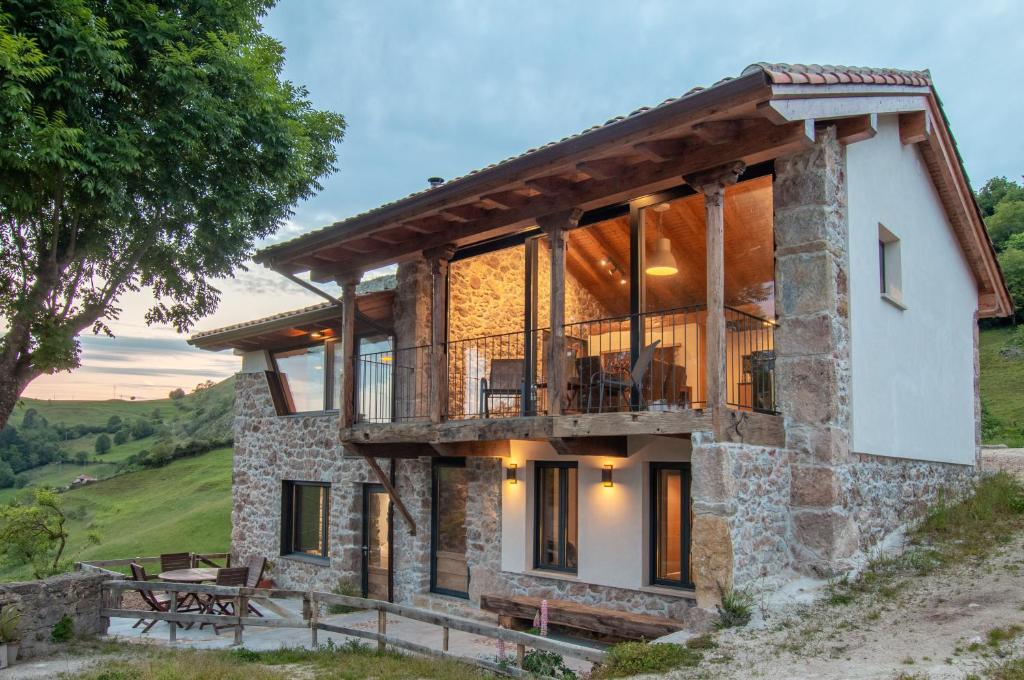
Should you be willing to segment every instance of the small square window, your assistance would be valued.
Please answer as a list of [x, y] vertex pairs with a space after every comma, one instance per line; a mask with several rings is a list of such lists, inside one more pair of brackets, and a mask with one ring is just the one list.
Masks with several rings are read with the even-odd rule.
[[878, 224], [878, 255], [880, 291], [882, 298], [903, 309], [903, 304], [901, 269], [901, 258], [900, 239], [892, 232], [883, 225]]

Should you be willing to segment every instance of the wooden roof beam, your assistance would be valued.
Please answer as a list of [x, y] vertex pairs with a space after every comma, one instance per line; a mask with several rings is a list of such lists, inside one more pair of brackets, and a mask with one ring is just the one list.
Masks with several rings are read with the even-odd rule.
[[548, 193], [552, 194], [566, 191], [576, 183], [560, 175], [548, 175], [550, 176], [537, 177], [523, 181], [526, 186], [534, 189], [544, 194]]
[[[654, 185], [677, 179], [681, 182], [683, 176], [740, 159], [751, 165], [809, 147], [814, 142], [814, 120], [778, 125], [763, 120], [749, 127], [735, 143], [726, 145], [705, 145], [687, 146], [689, 152], [658, 164], [647, 163], [631, 167], [615, 178], [607, 180], [592, 180], [573, 185], [560, 193], [535, 197], [520, 208], [497, 212], [479, 220], [456, 225], [423, 239], [417, 248], [424, 250], [452, 242], [456, 243], [473, 235], [499, 229], [526, 225], [542, 216], [572, 207], [590, 208], [621, 201]], [[352, 258], [347, 263], [352, 271], [362, 271], [386, 262], [381, 256]]]
[[521, 208], [530, 202], [530, 198], [511, 189], [510, 191], [498, 192], [482, 196], [481, 200], [489, 202], [501, 209], [507, 210]]
[[902, 144], [906, 145], [913, 144], [917, 144], [928, 141], [931, 137], [933, 133], [933, 126], [930, 114], [926, 111], [919, 111], [908, 113], [900, 114], [898, 118], [899, 133]]
[[628, 164], [627, 159], [623, 158], [604, 158], [591, 161], [583, 161], [576, 164], [576, 169], [592, 179], [603, 180], [607, 180], [612, 179], [621, 173]]
[[663, 162], [678, 157], [687, 151], [691, 145], [687, 142], [685, 138], [674, 138], [641, 142], [633, 145], [633, 150], [637, 153], [654, 162]]
[[820, 121], [816, 126], [819, 130], [829, 126], [835, 126], [837, 130], [837, 138], [840, 143], [849, 145], [861, 141], [872, 138], [877, 134], [878, 124], [878, 114], [867, 114], [861, 116], [857, 116], [835, 120]]

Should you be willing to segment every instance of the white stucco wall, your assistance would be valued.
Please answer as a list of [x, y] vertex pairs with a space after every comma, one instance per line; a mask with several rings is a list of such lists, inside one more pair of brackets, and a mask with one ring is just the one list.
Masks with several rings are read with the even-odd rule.
[[[848, 204], [850, 235], [850, 293], [852, 385], [852, 447], [855, 452], [927, 460], [973, 464], [975, 452], [973, 338], [973, 317], [977, 304], [977, 288], [916, 146], [901, 144], [895, 116], [881, 117], [877, 137], [847, 147]], [[879, 222], [900, 239], [904, 311], [882, 298], [879, 288], [878, 238]]]
[[[504, 462], [518, 464], [518, 484], [502, 481], [502, 570], [519, 573], [534, 573], [591, 584], [636, 589], [648, 584], [648, 553], [649, 463], [653, 461], [685, 462], [690, 460], [691, 446], [689, 440], [652, 436], [630, 437], [628, 458], [581, 457], [559, 456], [548, 443], [533, 441], [512, 441], [511, 457]], [[578, 573], [573, 575], [533, 570], [534, 467], [531, 462], [538, 460], [576, 461], [578, 465], [579, 528], [578, 533]], [[604, 487], [600, 478], [604, 464], [613, 464], [613, 487]]]

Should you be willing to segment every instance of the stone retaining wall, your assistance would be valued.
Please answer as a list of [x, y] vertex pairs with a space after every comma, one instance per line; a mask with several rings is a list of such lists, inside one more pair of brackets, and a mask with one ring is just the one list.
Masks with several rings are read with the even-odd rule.
[[21, 613], [19, 632], [22, 640], [18, 658], [27, 658], [45, 653], [55, 646], [51, 638], [52, 629], [65, 615], [71, 618], [75, 637], [99, 635], [106, 631], [106, 624], [100, 615], [102, 605], [101, 584], [110, 578], [106, 575], [75, 572], [41, 580], [0, 584], [0, 609], [10, 606], [16, 606]]

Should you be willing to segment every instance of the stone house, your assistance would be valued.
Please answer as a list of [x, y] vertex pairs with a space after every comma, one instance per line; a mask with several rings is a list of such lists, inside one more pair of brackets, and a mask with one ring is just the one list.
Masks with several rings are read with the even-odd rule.
[[[237, 385], [232, 551], [243, 558], [257, 552], [274, 560], [273, 577], [281, 586], [331, 588], [340, 583], [372, 597], [463, 612], [497, 597], [537, 596], [684, 620], [715, 605], [725, 587], [769, 587], [790, 572], [827, 574], [844, 568], [946, 488], [962, 488], [975, 474], [979, 445], [977, 318], [1008, 315], [1013, 307], [928, 72], [756, 63], [741, 74], [460, 177], [257, 253], [257, 261], [329, 299], [319, 306], [193, 336], [191, 343], [211, 351], [232, 348], [243, 358]], [[327, 281], [340, 284], [340, 300], [318, 288]], [[359, 281], [385, 266], [396, 273]]]

